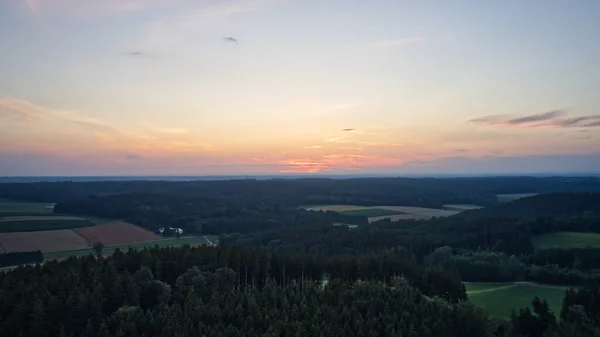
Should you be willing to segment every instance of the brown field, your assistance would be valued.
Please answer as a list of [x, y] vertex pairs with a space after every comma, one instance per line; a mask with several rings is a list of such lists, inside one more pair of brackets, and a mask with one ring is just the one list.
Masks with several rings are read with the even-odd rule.
[[6, 217], [0, 217], [0, 222], [22, 221], [37, 220], [86, 220], [83, 218], [67, 216], [8, 216]]
[[68, 250], [83, 249], [88, 247], [88, 242], [78, 234], [71, 230], [55, 230], [51, 231], [31, 232], [0, 233], [0, 243], [6, 252], [34, 251], [39, 249], [43, 252], [50, 252]]
[[115, 245], [146, 241], [160, 240], [160, 237], [152, 232], [146, 230], [132, 224], [124, 222], [114, 222], [109, 224], [73, 229], [78, 233], [87, 239], [91, 243], [100, 241], [105, 245]]

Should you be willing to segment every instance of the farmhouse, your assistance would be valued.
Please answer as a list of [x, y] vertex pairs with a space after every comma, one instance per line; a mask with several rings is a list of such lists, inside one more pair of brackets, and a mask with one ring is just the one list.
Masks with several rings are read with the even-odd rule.
[[[179, 235], [183, 234], [183, 230], [181, 228], [177, 228], [169, 227], [169, 230], [174, 233], [181, 234]], [[166, 228], [162, 227], [158, 230], [160, 234], [163, 234]]]

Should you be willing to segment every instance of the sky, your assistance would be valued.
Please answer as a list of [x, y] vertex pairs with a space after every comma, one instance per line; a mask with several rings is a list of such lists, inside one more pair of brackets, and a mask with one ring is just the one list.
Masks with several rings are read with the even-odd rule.
[[271, 174], [277, 173], [444, 174], [544, 172], [600, 172], [600, 42], [600, 1], [512, 0], [501, 1], [453, 0], [402, 1], [387, 0], [1, 0], [0, 5], [0, 176]]

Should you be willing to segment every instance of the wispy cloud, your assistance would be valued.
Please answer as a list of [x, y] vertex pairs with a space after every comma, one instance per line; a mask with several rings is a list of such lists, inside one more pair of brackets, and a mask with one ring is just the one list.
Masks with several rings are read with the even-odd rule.
[[585, 128], [600, 127], [600, 115], [595, 115], [575, 117], [566, 118], [567, 112], [563, 110], [556, 110], [547, 112], [517, 117], [512, 117], [509, 115], [494, 115], [471, 119], [469, 122], [473, 124], [493, 126], [519, 126], [536, 127]]
[[37, 106], [26, 101], [16, 99], [6, 98], [0, 98], [0, 118], [4, 117], [15, 120], [24, 121], [29, 121], [41, 118], [42, 113], [41, 109]]
[[330, 142], [337, 142], [346, 138], [347, 137], [335, 137], [333, 138], [328, 139], [325, 141]]
[[506, 123], [510, 125], [518, 125], [539, 122], [552, 120], [558, 117], [565, 116], [566, 112], [562, 110], [553, 111], [525, 116], [508, 120]]
[[382, 39], [375, 42], [373, 44], [376, 48], [385, 49], [390, 49], [406, 47], [406, 46], [423, 42], [425, 41], [425, 38], [417, 36], [413, 36], [415, 37], [394, 38]]
[[310, 146], [305, 146], [304, 149], [318, 149], [322, 147], [321, 145], [314, 145]]

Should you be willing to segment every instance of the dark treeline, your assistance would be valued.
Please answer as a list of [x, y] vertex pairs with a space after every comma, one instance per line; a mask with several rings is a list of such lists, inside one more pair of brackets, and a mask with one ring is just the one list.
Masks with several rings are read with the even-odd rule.
[[[510, 320], [490, 318], [484, 311], [467, 303], [463, 285], [451, 274], [420, 267], [394, 254], [353, 257], [320, 258], [313, 255], [270, 254], [237, 247], [186, 247], [118, 252], [107, 258], [90, 256], [20, 268], [0, 274], [0, 336], [86, 337], [181, 336], [431, 336], [515, 337], [520, 336], [545, 337], [596, 337], [600, 331], [600, 292], [597, 286], [567, 291], [560, 313], [552, 313], [543, 299], [534, 299], [532, 307], [519, 310]], [[323, 275], [328, 275], [329, 282], [322, 283]]]
[[[452, 304], [466, 299], [463, 284], [453, 275], [420, 267], [393, 254], [355, 258], [319, 258], [309, 255], [276, 255], [240, 248], [184, 247], [138, 251], [118, 252], [106, 259], [91, 256], [47, 263], [36, 267], [20, 267], [10, 272], [0, 274], [0, 336], [192, 336], [199, 335], [222, 336], [309, 336], [329, 335], [360, 336], [371, 335], [406, 336], [487, 336], [490, 328], [489, 318], [469, 304]], [[329, 275], [330, 282], [322, 286], [322, 275]]]
[[[525, 281], [548, 284], [579, 286], [590, 284], [600, 283], [600, 269], [592, 269], [584, 271], [570, 267], [560, 267], [559, 265], [547, 263], [543, 264], [535, 264], [524, 262], [525, 258], [492, 251], [476, 251], [454, 250], [448, 246], [439, 248], [424, 258], [424, 265], [441, 268], [450, 272], [459, 274], [464, 281], [477, 282], [506, 282]], [[598, 268], [598, 262], [594, 267]]]
[[554, 248], [552, 249], [548, 249], [540, 250], [523, 258], [523, 262], [527, 263], [541, 265], [549, 264], [553, 265], [557, 265], [562, 268], [571, 268], [583, 270], [587, 270], [596, 268], [600, 268], [600, 248], [584, 248], [562, 249]]
[[290, 228], [246, 234], [237, 233], [222, 235], [219, 243], [223, 245], [239, 245], [281, 253], [309, 253], [323, 256], [371, 254], [389, 250], [421, 263], [426, 263], [459, 274], [463, 280], [489, 282], [522, 281], [567, 285], [580, 285], [600, 281], [600, 273], [597, 256], [599, 250], [593, 248], [572, 250], [533, 250], [532, 233], [567, 228], [563, 226], [551, 227], [546, 224], [578, 224], [581, 218], [557, 220], [548, 217], [530, 220], [508, 219], [490, 219], [482, 224], [480, 220], [469, 221], [459, 218], [450, 217], [426, 221], [405, 221], [395, 222], [383, 221], [352, 229], [331, 226]]
[[62, 202], [79, 199], [93, 195], [112, 195], [124, 193], [161, 193], [177, 195], [187, 195], [246, 200], [255, 202], [272, 201], [284, 206], [295, 206], [307, 204], [403, 205], [439, 208], [446, 204], [476, 204], [487, 206], [499, 203], [495, 194], [510, 193], [590, 192], [600, 192], [600, 178], [549, 177], [545, 178], [523, 177], [491, 177], [487, 178], [458, 178], [446, 179], [424, 178], [368, 178], [346, 179], [294, 179], [199, 181], [178, 182], [160, 181], [109, 181], [105, 182], [7, 183], [1, 185], [0, 197], [32, 201]]
[[30, 264], [41, 263], [44, 259], [42, 251], [34, 251], [30, 252], [20, 252], [0, 253], [0, 267], [12, 266], [15, 265]]
[[511, 318], [512, 332], [509, 334], [513, 336], [534, 337], [595, 337], [600, 336], [600, 288], [596, 285], [591, 285], [577, 290], [571, 289], [567, 291], [563, 300], [562, 308], [560, 313], [554, 313], [549, 310], [547, 302], [543, 299], [535, 298], [531, 301], [533, 310], [527, 308], [520, 309], [518, 313], [513, 314]]
[[362, 225], [367, 223], [367, 218], [363, 216], [352, 216], [340, 214], [336, 212], [314, 212], [292, 207], [280, 207], [277, 203], [255, 200], [247, 200], [161, 194], [131, 194], [127, 193], [111, 196], [94, 196], [55, 205], [54, 212], [59, 213], [90, 215], [101, 217], [124, 219], [139, 226], [154, 230], [164, 226], [178, 227], [189, 233], [212, 234], [230, 233], [234, 232], [243, 233], [262, 231], [275, 228], [328, 225], [338, 222]]

